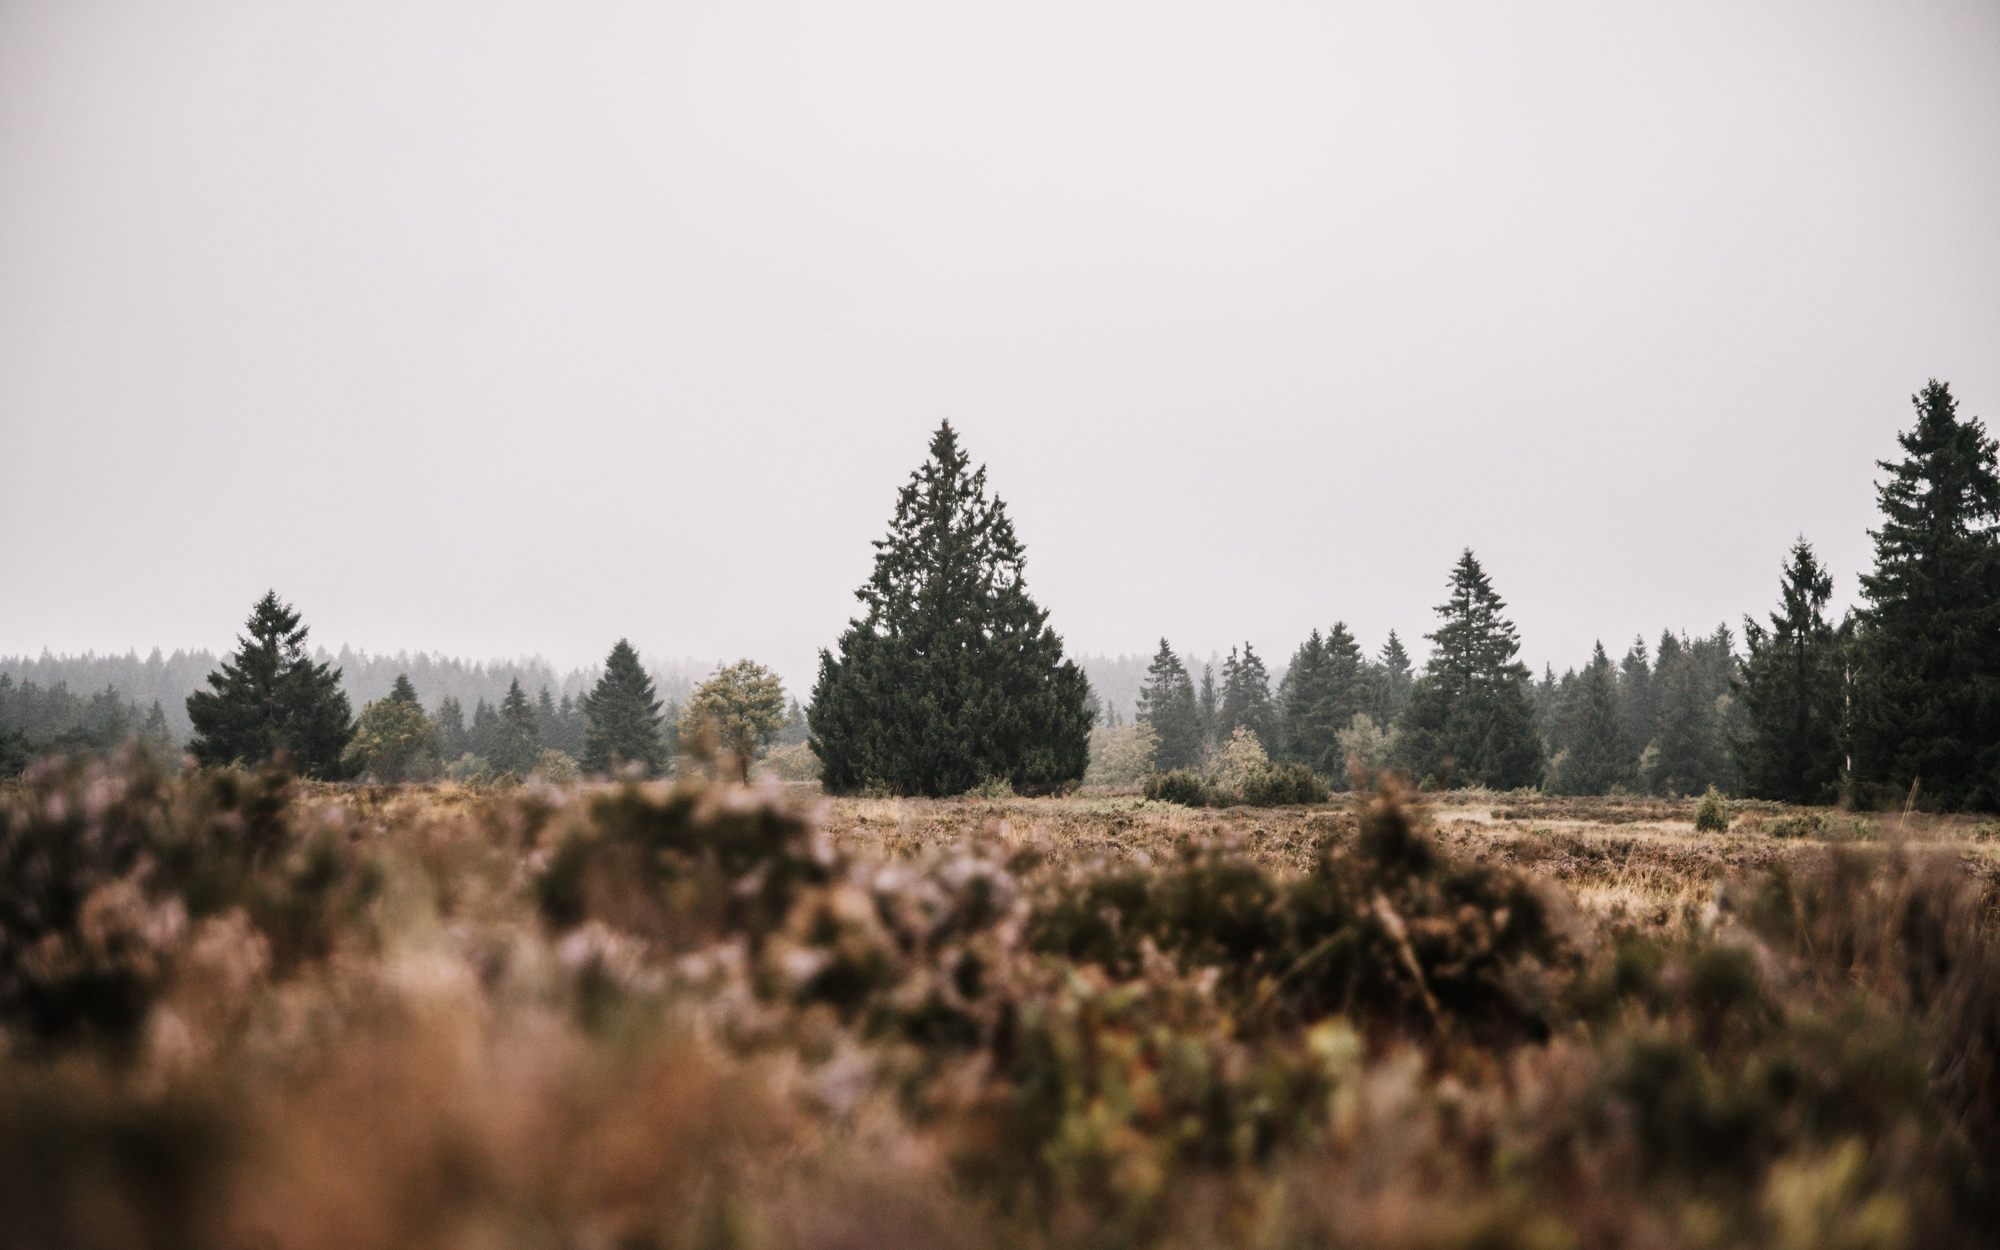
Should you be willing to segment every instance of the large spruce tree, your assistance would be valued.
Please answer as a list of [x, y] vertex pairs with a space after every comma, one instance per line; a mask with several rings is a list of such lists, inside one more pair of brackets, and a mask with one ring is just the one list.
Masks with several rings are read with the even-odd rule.
[[1349, 729], [1356, 714], [1375, 710], [1381, 691], [1370, 687], [1359, 648], [1344, 624], [1337, 622], [1324, 638], [1316, 628], [1296, 651], [1281, 683], [1278, 697], [1280, 726], [1278, 750], [1273, 753], [1292, 762], [1303, 763], [1322, 775], [1339, 777], [1344, 769], [1344, 753], [1337, 736]]
[[661, 731], [662, 704], [649, 677], [629, 641], [621, 638], [608, 654], [602, 675], [591, 692], [582, 697], [582, 711], [588, 723], [582, 746], [582, 765], [588, 772], [601, 774], [635, 765], [652, 776], [665, 769], [667, 752]]
[[1599, 641], [1587, 666], [1576, 676], [1560, 708], [1562, 752], [1550, 770], [1550, 788], [1559, 794], [1603, 795], [1634, 781], [1634, 757], [1621, 726], [1616, 676], [1607, 654]]
[[1024, 587], [1024, 554], [1001, 500], [987, 496], [984, 467], [974, 470], [947, 421], [933, 435], [929, 457], [900, 492], [887, 538], [878, 542], [874, 573], [856, 593], [866, 610], [840, 637], [838, 655], [822, 650], [819, 676], [808, 715], [812, 748], [822, 761], [824, 785], [837, 792], [876, 786], [901, 795], [958, 794], [989, 780], [1004, 780], [1021, 792], [1045, 792], [1081, 779], [1088, 763], [1092, 692], [1081, 668], [1063, 656], [1062, 643]]
[[1436, 609], [1444, 622], [1429, 638], [1436, 645], [1398, 723], [1397, 759], [1413, 776], [1436, 785], [1476, 785], [1505, 790], [1539, 783], [1544, 769], [1544, 745], [1536, 727], [1526, 667], [1515, 660], [1519, 643], [1514, 626], [1502, 615], [1505, 606], [1469, 548], [1453, 569], [1449, 599]]
[[500, 706], [498, 724], [494, 732], [489, 761], [494, 768], [525, 779], [534, 770], [541, 752], [541, 740], [534, 707], [515, 677]]
[[1224, 678], [1215, 734], [1216, 741], [1227, 743], [1238, 728], [1249, 728], [1257, 737], [1260, 745], [1268, 752], [1276, 747], [1275, 716], [1267, 668], [1247, 641], [1239, 654], [1234, 647], [1224, 664]]
[[1933, 379], [1913, 400], [1918, 415], [1914, 427], [1899, 436], [1903, 459], [1878, 463], [1890, 476], [1877, 488], [1883, 523], [1874, 532], [1875, 568], [1860, 579], [1866, 603], [1857, 620], [1858, 668], [1852, 719], [1853, 762], [1857, 785], [1878, 801], [1916, 789], [1927, 806], [2000, 808], [2000, 532], [2000, 475], [1996, 474], [1996, 447], [1977, 418], [1960, 418], [1948, 386]]
[[195, 734], [188, 748], [203, 764], [256, 763], [282, 753], [302, 775], [326, 778], [341, 776], [343, 754], [352, 731], [351, 705], [339, 685], [340, 672], [313, 661], [304, 648], [309, 631], [297, 612], [270, 591], [255, 604], [236, 651], [206, 678], [212, 689], [188, 695], [186, 706]]
[[1153, 766], [1160, 771], [1199, 766], [1207, 748], [1205, 718], [1187, 668], [1163, 636], [1143, 682], [1137, 701], [1137, 721], [1152, 728], [1155, 738]]
[[1837, 798], [1843, 776], [1844, 660], [1842, 634], [1826, 617], [1825, 610], [1832, 593], [1832, 578], [1820, 565], [1803, 536], [1794, 545], [1782, 572], [1780, 609], [1771, 614], [1769, 632], [1746, 616], [1745, 634], [1748, 656], [1736, 685], [1746, 712], [1748, 732], [1732, 741], [1746, 795], [1801, 804], [1827, 804]]

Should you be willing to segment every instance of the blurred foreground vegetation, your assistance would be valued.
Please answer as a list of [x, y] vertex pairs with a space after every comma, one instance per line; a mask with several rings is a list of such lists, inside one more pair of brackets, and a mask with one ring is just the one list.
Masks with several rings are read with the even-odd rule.
[[[1771, 827], [1807, 812], [1736, 805], [1729, 834], [1694, 836], [1688, 807], [1636, 799], [1589, 810], [1616, 835], [1566, 833], [1576, 800], [1502, 796], [1433, 809], [1388, 786], [1346, 808], [1260, 808], [1244, 823], [1132, 798], [845, 801], [808, 816], [780, 791], [697, 781], [498, 788], [336, 786], [219, 768], [166, 776], [134, 757], [42, 763], [0, 793], [0, 1244], [37, 1247], [788, 1246], [1926, 1247], [1992, 1244], [2000, 1141], [2000, 972], [1989, 880], [1961, 845], [1896, 839], [1897, 825]], [[1723, 863], [1674, 911], [1605, 905], [1570, 868], [1644, 858], [1652, 845], [1762, 849]]]

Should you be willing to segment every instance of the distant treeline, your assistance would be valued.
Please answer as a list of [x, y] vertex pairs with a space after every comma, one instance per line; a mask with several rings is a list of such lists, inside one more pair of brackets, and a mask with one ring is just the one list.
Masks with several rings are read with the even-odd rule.
[[[130, 717], [143, 721], [158, 704], [172, 745], [184, 745], [194, 732], [185, 704], [188, 695], [207, 688], [207, 675], [218, 668], [220, 657], [206, 650], [163, 652], [156, 647], [149, 655], [83, 655], [0, 656], [0, 676], [11, 680], [15, 694], [0, 701], [0, 734], [24, 734], [38, 749], [56, 744], [57, 736], [85, 724], [85, 710], [94, 699], [100, 704], [93, 724], [103, 723], [111, 713], [102, 696], [111, 691]], [[558, 707], [565, 698], [574, 703], [602, 677], [601, 664], [560, 671], [546, 659], [471, 661], [436, 653], [369, 654], [343, 646], [337, 653], [316, 647], [312, 658], [339, 671], [340, 687], [355, 708], [387, 696], [405, 673], [423, 706], [434, 714], [448, 697], [457, 701], [469, 717], [482, 701], [497, 709], [515, 681], [533, 697], [546, 688]], [[653, 660], [646, 667], [659, 695], [671, 707], [684, 706], [698, 683], [715, 665], [691, 660]]]

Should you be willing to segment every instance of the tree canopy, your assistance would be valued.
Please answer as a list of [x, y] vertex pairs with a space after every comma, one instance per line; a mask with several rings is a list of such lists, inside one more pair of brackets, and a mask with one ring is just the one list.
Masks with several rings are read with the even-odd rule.
[[1515, 627], [1503, 614], [1505, 606], [1469, 548], [1453, 568], [1448, 600], [1437, 608], [1443, 624], [1427, 637], [1435, 644], [1423, 675], [1418, 679], [1398, 725], [1398, 761], [1418, 779], [1441, 785], [1478, 785], [1505, 790], [1539, 783], [1544, 769], [1544, 750], [1527, 688], [1528, 670], [1515, 659], [1519, 646]]
[[339, 671], [313, 661], [304, 648], [309, 632], [298, 613], [270, 591], [255, 604], [236, 649], [206, 678], [211, 689], [188, 695], [185, 706], [196, 733], [188, 749], [203, 764], [257, 763], [282, 753], [302, 775], [332, 779], [343, 774], [342, 757], [352, 730], [351, 706], [339, 683]]
[[808, 715], [812, 748], [824, 764], [824, 783], [836, 792], [875, 787], [906, 795], [958, 794], [990, 780], [1004, 780], [1019, 792], [1046, 792], [1081, 780], [1087, 766], [1092, 713], [1089, 684], [1024, 586], [1025, 555], [1002, 501], [987, 494], [985, 468], [973, 469], [948, 421], [932, 437], [929, 457], [900, 491], [887, 536], [877, 542], [873, 574], [855, 593], [865, 610], [840, 637], [837, 653], [824, 650]]
[[633, 764], [652, 776], [664, 770], [668, 753], [661, 732], [661, 701], [657, 698], [654, 685], [629, 641], [621, 638], [608, 653], [602, 674], [592, 691], [582, 698], [582, 707], [589, 726], [584, 736], [582, 764], [590, 772], [602, 774]]

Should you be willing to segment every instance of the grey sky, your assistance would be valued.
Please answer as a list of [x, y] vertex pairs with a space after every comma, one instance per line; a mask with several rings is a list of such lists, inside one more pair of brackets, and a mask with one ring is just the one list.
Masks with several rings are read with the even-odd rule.
[[297, 603], [324, 644], [594, 660], [622, 633], [653, 654], [763, 658], [797, 686], [845, 621], [899, 485], [942, 416], [958, 424], [1029, 543], [1031, 587], [1076, 651], [1147, 650], [1161, 633], [1200, 654], [1248, 636], [1278, 664], [1309, 627], [1345, 618], [1372, 650], [1389, 627], [1422, 633], [1459, 547], [1474, 546], [1512, 607], [1533, 663], [1769, 609], [1784, 545], [1804, 531], [1853, 592], [1873, 512], [1871, 479], [1927, 376], [1949, 379], [1968, 410], [2000, 425], [2000, 3], [1105, 4], [598, 3], [0, 1], [0, 653], [225, 644], [267, 584]]

